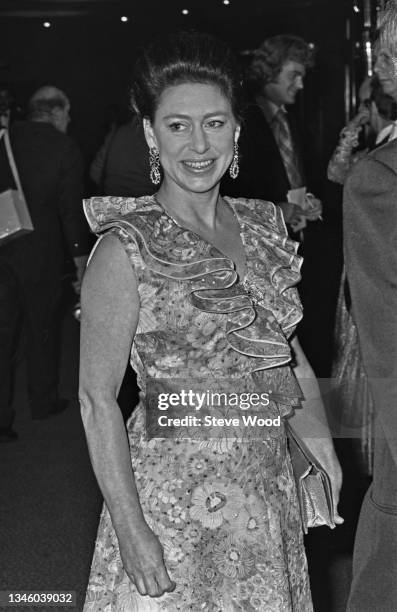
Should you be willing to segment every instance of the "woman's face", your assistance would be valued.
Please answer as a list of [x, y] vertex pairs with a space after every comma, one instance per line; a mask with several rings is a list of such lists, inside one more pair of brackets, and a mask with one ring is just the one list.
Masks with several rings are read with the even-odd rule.
[[146, 139], [150, 147], [154, 146], [158, 149], [161, 163], [164, 173], [164, 180], [169, 184], [173, 184], [185, 190], [197, 193], [203, 193], [210, 190], [218, 184], [232, 160], [234, 143], [238, 138], [240, 129], [234, 116], [229, 101], [215, 84], [185, 83], [166, 88], [160, 98], [153, 124], [144, 119], [144, 123]]

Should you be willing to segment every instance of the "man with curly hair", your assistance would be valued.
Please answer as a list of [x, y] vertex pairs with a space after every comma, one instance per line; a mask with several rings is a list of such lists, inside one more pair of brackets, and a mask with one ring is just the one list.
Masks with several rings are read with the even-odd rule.
[[286, 222], [293, 224], [294, 219], [302, 213], [288, 201], [287, 195], [289, 190], [305, 186], [306, 182], [303, 159], [302, 138], [296, 121], [286, 108], [294, 104], [298, 93], [303, 89], [306, 70], [313, 65], [313, 53], [308, 43], [298, 36], [290, 35], [278, 35], [265, 40], [258, 49], [250, 53], [245, 76], [249, 99], [246, 109], [239, 143], [240, 157], [240, 172], [237, 180], [224, 179], [223, 190], [227, 195], [248, 197], [273, 201], [281, 206]]

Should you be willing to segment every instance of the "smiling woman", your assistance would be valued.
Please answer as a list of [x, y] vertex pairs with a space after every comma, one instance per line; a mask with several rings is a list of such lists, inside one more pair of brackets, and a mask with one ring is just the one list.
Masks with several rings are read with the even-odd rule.
[[[223, 43], [205, 34], [183, 33], [153, 44], [138, 62], [133, 83], [133, 103], [142, 118], [150, 151], [151, 179], [160, 186], [156, 195], [139, 198], [93, 198], [84, 203], [91, 229], [101, 236], [86, 272], [82, 293], [81, 367], [80, 386], [81, 409], [93, 467], [105, 499], [86, 598], [85, 611], [131, 612], [222, 611], [306, 611], [312, 610], [300, 515], [284, 427], [284, 418], [292, 417], [303, 396], [290, 366], [292, 356], [289, 340], [302, 314], [294, 284], [299, 280], [300, 258], [296, 255], [297, 245], [288, 239], [281, 211], [269, 202], [222, 198], [218, 193], [223, 174], [237, 175], [240, 125], [239, 80], [232, 54]], [[161, 417], [157, 401], [162, 397], [186, 397], [188, 388], [253, 398], [245, 409], [253, 413], [245, 422], [237, 405], [204, 405], [202, 420], [194, 407], [185, 403], [175, 406], [178, 419]], [[336, 508], [342, 479], [327, 426], [323, 424], [308, 444], [330, 473], [335, 500], [335, 521], [340, 523]], [[142, 398], [125, 429], [116, 399], [128, 356], [138, 376]], [[320, 396], [313, 375], [295, 339], [296, 375], [306, 379], [302, 392]], [[253, 399], [274, 388], [278, 399], [259, 406]], [[296, 414], [293, 418], [302, 431], [308, 423]], [[322, 405], [315, 401], [316, 415], [322, 422]], [[245, 425], [253, 420], [265, 424], [259, 428]]]
[[[240, 129], [233, 114], [230, 103], [217, 85], [193, 83], [185, 83], [169, 87], [163, 92], [153, 124], [148, 118], [144, 119], [145, 134], [150, 148], [159, 150], [159, 157], [166, 179], [160, 191], [171, 181], [175, 190], [181, 193], [181, 198], [185, 201], [185, 192], [200, 193], [209, 191], [218, 183], [232, 161], [233, 145], [238, 139]], [[180, 210], [179, 202], [175, 202], [175, 206]]]

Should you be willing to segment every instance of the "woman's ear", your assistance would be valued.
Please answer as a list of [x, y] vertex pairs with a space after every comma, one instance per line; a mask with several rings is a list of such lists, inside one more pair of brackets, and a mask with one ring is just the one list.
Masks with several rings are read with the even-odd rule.
[[144, 118], [143, 121], [143, 125], [145, 138], [149, 148], [153, 148], [153, 147], [157, 149], [157, 144], [156, 140], [150, 120], [148, 118]]
[[237, 143], [239, 139], [241, 130], [241, 126], [239, 125], [237, 125], [235, 130], [234, 137], [234, 142]]

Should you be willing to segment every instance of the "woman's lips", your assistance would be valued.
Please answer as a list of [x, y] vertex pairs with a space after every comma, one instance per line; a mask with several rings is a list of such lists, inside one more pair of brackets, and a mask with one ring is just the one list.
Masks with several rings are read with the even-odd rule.
[[209, 160], [196, 161], [192, 160], [185, 160], [181, 163], [186, 167], [191, 171], [196, 172], [203, 172], [209, 169], [213, 165], [215, 161], [213, 158]]

